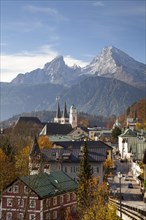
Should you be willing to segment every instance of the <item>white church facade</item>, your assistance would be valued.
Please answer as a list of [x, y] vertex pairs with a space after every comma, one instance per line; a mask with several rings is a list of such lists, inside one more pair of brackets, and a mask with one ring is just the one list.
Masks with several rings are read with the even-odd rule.
[[77, 111], [74, 105], [73, 104], [70, 108], [69, 115], [67, 112], [67, 107], [65, 102], [63, 113], [61, 116], [61, 112], [59, 102], [58, 103], [57, 109], [56, 116], [54, 119], [54, 123], [63, 124], [71, 124], [72, 128], [78, 127], [77, 126]]

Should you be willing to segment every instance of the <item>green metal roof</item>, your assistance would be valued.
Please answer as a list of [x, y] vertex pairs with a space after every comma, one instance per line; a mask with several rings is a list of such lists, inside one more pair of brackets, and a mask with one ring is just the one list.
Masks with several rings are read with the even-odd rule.
[[34, 175], [19, 177], [20, 180], [25, 184], [41, 198], [49, 197], [67, 192], [76, 190], [77, 188], [77, 183], [63, 172], [61, 171], [58, 171], [54, 172], [50, 173], [52, 174], [43, 173], [37, 174], [39, 175]]
[[52, 142], [58, 142], [67, 141], [80, 140], [85, 137], [88, 137], [83, 134], [78, 134], [76, 135], [71, 135], [73, 136], [69, 135], [48, 135], [49, 140]]
[[64, 141], [71, 141], [72, 139], [73, 138], [67, 135], [49, 135], [48, 138], [49, 138], [51, 142]]
[[130, 129], [126, 129], [124, 133], [118, 136], [123, 137], [137, 137], [137, 134], [133, 131]]

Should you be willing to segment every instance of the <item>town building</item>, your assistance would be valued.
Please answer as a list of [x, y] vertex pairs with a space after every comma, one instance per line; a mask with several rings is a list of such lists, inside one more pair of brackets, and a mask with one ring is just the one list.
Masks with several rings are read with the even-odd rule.
[[96, 141], [96, 140], [100, 140], [101, 138], [105, 141], [103, 142], [110, 142], [111, 140], [112, 131], [113, 130], [104, 128], [98, 127], [91, 127], [93, 128], [88, 128], [89, 134], [89, 138]]
[[125, 158], [129, 159], [129, 160], [134, 158], [136, 160], [142, 160], [143, 152], [146, 147], [146, 140], [144, 135], [142, 135], [139, 133], [128, 128], [120, 135], [119, 135], [118, 139], [119, 151], [121, 155], [121, 158]]
[[8, 186], [4, 191], [2, 195], [2, 220], [34, 220], [64, 220], [66, 211], [70, 212], [70, 210], [76, 207], [77, 201], [76, 195], [77, 185], [68, 175], [61, 171], [57, 171], [49, 174], [45, 173], [40, 173], [37, 175], [19, 177]]
[[141, 176], [143, 172], [142, 163], [143, 155], [146, 149], [146, 140], [145, 135], [143, 132], [141, 133], [135, 131], [128, 128], [120, 136], [119, 134], [118, 140], [119, 150], [122, 159], [128, 159], [131, 163], [131, 169], [133, 176], [137, 183], [141, 184], [143, 181], [143, 179], [141, 177]]
[[[85, 142], [83, 141], [70, 141], [54, 142], [53, 144], [53, 148], [49, 149], [40, 149], [36, 139], [35, 137], [34, 143], [30, 152], [29, 160], [29, 164], [30, 174], [32, 175], [37, 174], [40, 172], [45, 172], [49, 173], [57, 170], [65, 172], [68, 175], [75, 180], [77, 180], [80, 168], [80, 163], [81, 159], [83, 156], [83, 149]], [[100, 184], [103, 180], [104, 172], [103, 167], [104, 161], [105, 163], [106, 158], [110, 157], [111, 159], [112, 152], [112, 148], [108, 145], [100, 141], [86, 141], [88, 150], [88, 159], [91, 166], [92, 167], [93, 175], [99, 178], [99, 180]]]
[[55, 135], [66, 135], [70, 133], [74, 129], [77, 127], [77, 111], [73, 104], [70, 108], [69, 116], [67, 112], [67, 107], [65, 102], [63, 113], [61, 116], [60, 106], [58, 102], [58, 104], [56, 114], [55, 119], [54, 117], [54, 122], [51, 123], [49, 122], [45, 124], [40, 133], [40, 135], [48, 135], [46, 136]]

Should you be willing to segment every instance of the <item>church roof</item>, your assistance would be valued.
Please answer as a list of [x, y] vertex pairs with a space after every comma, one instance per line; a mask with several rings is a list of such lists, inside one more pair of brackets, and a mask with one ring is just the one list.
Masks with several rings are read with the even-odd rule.
[[67, 134], [72, 131], [72, 127], [71, 124], [65, 124], [51, 123], [47, 123], [46, 126], [46, 135], [53, 135], [60, 134], [64, 135]]

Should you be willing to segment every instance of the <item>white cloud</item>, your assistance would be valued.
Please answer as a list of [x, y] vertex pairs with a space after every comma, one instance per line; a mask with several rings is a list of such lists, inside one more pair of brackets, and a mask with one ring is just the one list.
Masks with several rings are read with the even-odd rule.
[[[51, 61], [53, 59], [60, 54], [52, 48], [54, 46], [52, 45], [43, 45], [42, 47], [35, 51], [22, 51], [21, 53], [13, 54], [5, 54], [1, 55], [1, 77], [0, 77], [2, 82], [9, 82], [13, 79], [20, 73], [24, 73], [29, 72], [35, 69], [39, 68], [43, 68], [44, 64]], [[80, 66], [84, 66], [88, 64], [87, 63], [73, 58], [69, 55], [68, 55], [64, 57], [64, 59], [67, 65], [72, 66], [75, 64]]]
[[83, 67], [89, 64], [89, 63], [86, 62], [81, 60], [78, 60], [74, 58], [69, 55], [66, 55], [64, 58], [65, 63], [69, 66], [77, 65], [81, 67]]

